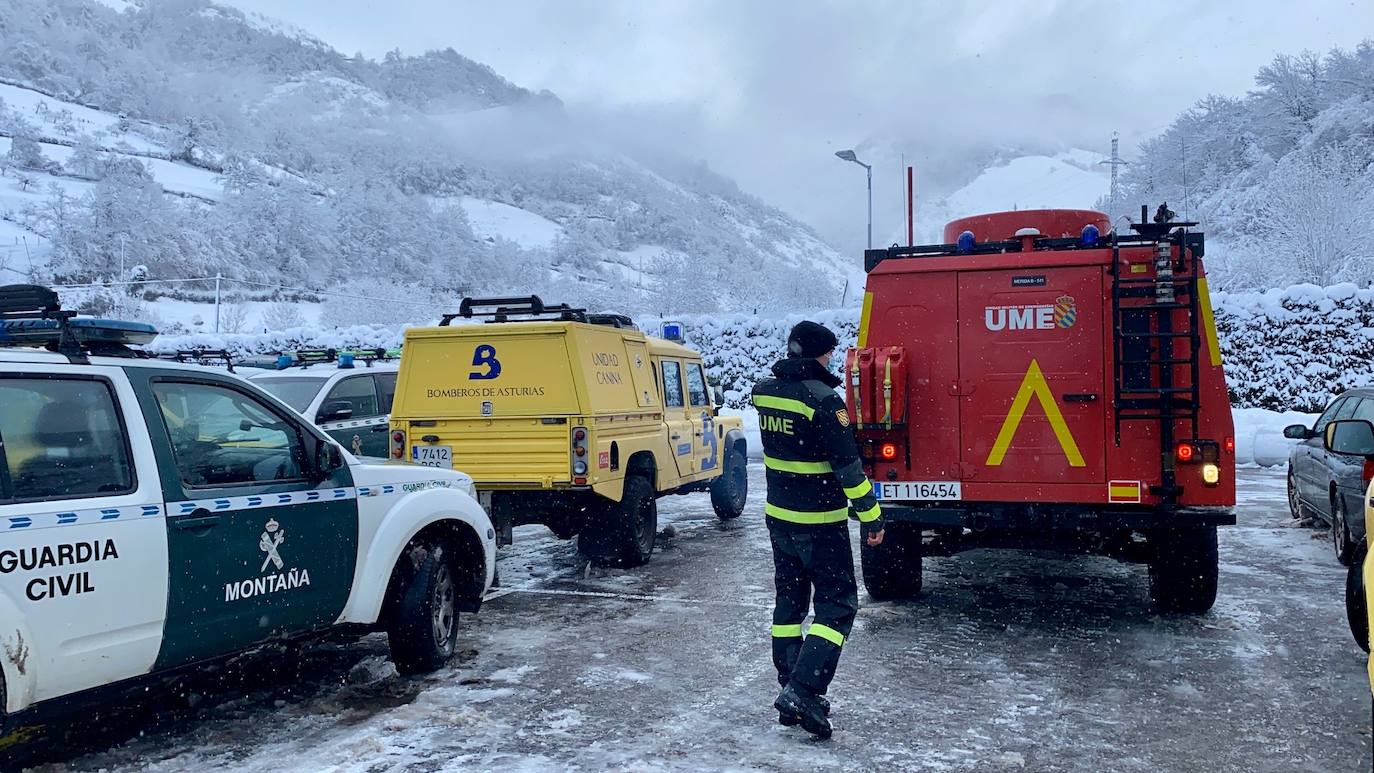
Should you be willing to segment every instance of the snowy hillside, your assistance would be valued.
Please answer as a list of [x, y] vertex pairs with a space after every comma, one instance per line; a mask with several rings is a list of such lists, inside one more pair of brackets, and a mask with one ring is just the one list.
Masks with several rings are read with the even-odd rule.
[[933, 241], [938, 241], [943, 224], [949, 220], [974, 214], [1005, 210], [1053, 208], [1090, 208], [1109, 190], [1109, 175], [1100, 163], [1105, 157], [1091, 151], [1073, 149], [1053, 155], [1023, 155], [984, 169], [973, 180], [944, 196], [926, 204], [917, 226]]
[[0, 0], [6, 24], [0, 26], [0, 90], [0, 278], [83, 283], [116, 279], [138, 266], [141, 296], [206, 299], [212, 283], [171, 281], [219, 275], [237, 302], [337, 300], [322, 316], [328, 325], [425, 317], [462, 295], [537, 292], [551, 299], [636, 311], [777, 310], [835, 305], [858, 267], [858, 256], [841, 256], [800, 223], [759, 201], [704, 165], [681, 159], [633, 157], [578, 132], [555, 95], [531, 92], [451, 50], [410, 57], [393, 52], [380, 61], [344, 56], [304, 32], [203, 0], [169, 3], [78, 0]]

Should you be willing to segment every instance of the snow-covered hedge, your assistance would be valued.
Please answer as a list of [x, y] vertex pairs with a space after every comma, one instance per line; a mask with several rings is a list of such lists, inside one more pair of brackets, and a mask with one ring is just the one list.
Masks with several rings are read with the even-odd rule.
[[[1374, 291], [1346, 284], [1323, 288], [1306, 284], [1262, 293], [1217, 293], [1214, 298], [1220, 343], [1226, 364], [1233, 406], [1281, 411], [1319, 411], [1335, 393], [1352, 386], [1374, 383]], [[829, 326], [839, 336], [841, 351], [853, 345], [857, 335], [859, 309], [850, 308], [781, 317], [757, 317], [745, 315], [690, 316], [674, 318], [686, 324], [688, 343], [703, 353], [713, 380], [724, 388], [730, 408], [744, 408], [753, 384], [784, 352], [787, 332], [799, 319], [808, 318]], [[334, 330], [298, 328], [270, 334], [161, 336], [152, 347], [161, 351], [201, 347], [224, 348], [242, 356], [303, 348], [366, 348], [399, 346], [402, 327], [359, 326]], [[638, 322], [646, 331], [657, 332], [662, 319], [642, 318]]]
[[1374, 382], [1374, 289], [1358, 289], [1354, 284], [1340, 284], [1325, 288], [1306, 284], [1259, 293], [1217, 293], [1214, 300], [1219, 337], [1234, 406], [1280, 410], [1320, 411], [1334, 395], [1345, 389]]

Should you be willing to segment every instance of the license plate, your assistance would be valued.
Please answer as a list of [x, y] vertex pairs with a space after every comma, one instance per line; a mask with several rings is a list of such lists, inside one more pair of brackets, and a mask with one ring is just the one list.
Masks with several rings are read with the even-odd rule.
[[880, 489], [881, 499], [886, 500], [911, 501], [961, 500], [961, 483], [945, 481], [923, 482], [891, 481], [881, 483]]
[[442, 468], [452, 468], [452, 446], [435, 446], [413, 446], [412, 451], [412, 461], [418, 465]]

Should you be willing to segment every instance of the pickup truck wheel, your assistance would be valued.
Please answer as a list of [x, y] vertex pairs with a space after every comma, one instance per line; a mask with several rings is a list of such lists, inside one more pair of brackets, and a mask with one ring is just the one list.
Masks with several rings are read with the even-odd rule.
[[710, 490], [711, 503], [716, 514], [721, 520], [730, 520], [738, 517], [743, 513], [748, 495], [748, 480], [746, 462], [742, 454], [732, 450], [727, 452], [721, 474], [712, 484]]
[[451, 552], [442, 541], [416, 546], [402, 556], [400, 584], [386, 625], [392, 659], [398, 672], [403, 675], [426, 673], [440, 668], [451, 658], [455, 650], [459, 621], [457, 576]]
[[1355, 553], [1354, 559], [1347, 572], [1345, 592], [1345, 603], [1348, 625], [1355, 640], [1364, 651], [1369, 652], [1370, 648], [1367, 608], [1367, 595], [1362, 576], [1363, 564], [1367, 550], [1367, 544], [1362, 543]]
[[638, 475], [626, 476], [621, 502], [607, 504], [601, 517], [587, 523], [578, 538], [579, 551], [593, 561], [603, 565], [633, 567], [642, 565], [648, 561], [652, 553], [657, 533], [657, 505], [652, 485], [645, 477]]
[[1150, 535], [1151, 553], [1149, 564], [1150, 594], [1158, 611], [1170, 613], [1199, 614], [1207, 611], [1213, 606], [1217, 592], [1219, 559], [1216, 527], [1155, 531]]
[[885, 528], [885, 538], [879, 546], [870, 547], [860, 538], [860, 554], [864, 584], [869, 596], [878, 601], [913, 598], [922, 590], [923, 553], [922, 530], [914, 524], [895, 522], [888, 522]]

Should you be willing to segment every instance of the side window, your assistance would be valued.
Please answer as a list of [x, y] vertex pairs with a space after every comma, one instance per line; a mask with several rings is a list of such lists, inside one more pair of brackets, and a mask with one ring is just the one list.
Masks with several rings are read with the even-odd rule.
[[1349, 417], [1351, 418], [1364, 420], [1374, 422], [1374, 399], [1365, 398]]
[[300, 480], [304, 478], [305, 445], [300, 429], [288, 419], [276, 413], [266, 404], [247, 394], [219, 385], [189, 382], [155, 382], [153, 389], [174, 452], [175, 460], [183, 482], [187, 487], [213, 487]]
[[348, 377], [338, 382], [320, 404], [322, 408], [338, 401], [348, 402], [352, 409], [352, 418], [358, 419], [376, 416], [381, 413], [378, 407], [377, 391], [372, 377], [367, 375]]
[[704, 375], [700, 364], [692, 364], [687, 366], [688, 391], [691, 407], [709, 406], [709, 399]]
[[1321, 414], [1314, 425], [1314, 431], [1319, 435], [1324, 432], [1326, 425], [1334, 419], [1337, 412], [1340, 411], [1349, 400], [1348, 398], [1343, 398], [1335, 401]]
[[1349, 397], [1334, 416], [1332, 420], [1342, 420], [1351, 418], [1356, 412], [1362, 404], [1368, 401], [1363, 398], [1357, 397]]
[[397, 380], [397, 373], [380, 373], [373, 376], [376, 384], [379, 400], [380, 413], [389, 414], [392, 410]]
[[680, 364], [676, 362], [666, 361], [662, 363], [665, 406], [679, 408], [684, 407], [682, 377]]
[[100, 379], [69, 379], [0, 378], [0, 459], [0, 501], [62, 500], [131, 493], [135, 488], [135, 477], [126, 432], [110, 384]]

